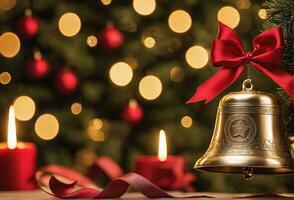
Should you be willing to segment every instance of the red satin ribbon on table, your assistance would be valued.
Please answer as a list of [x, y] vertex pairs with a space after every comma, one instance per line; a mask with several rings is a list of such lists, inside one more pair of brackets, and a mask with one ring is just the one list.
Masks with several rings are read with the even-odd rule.
[[[59, 198], [91, 198], [95, 199], [106, 198], [118, 198], [125, 194], [128, 188], [131, 187], [140, 192], [148, 198], [176, 198], [178, 197], [168, 193], [161, 189], [150, 181], [138, 174], [132, 172], [124, 175], [120, 167], [109, 157], [99, 157], [90, 169], [89, 174], [97, 176], [97, 172], [100, 171], [106, 174], [112, 181], [103, 189], [96, 186], [92, 180], [69, 168], [57, 165], [49, 165], [38, 170], [36, 174], [36, 179], [39, 185], [40, 189], [49, 194]], [[205, 195], [195, 195], [193, 196], [181, 196], [180, 198], [190, 197], [197, 198], [213, 198]], [[70, 183], [66, 183], [60, 180], [60, 178], [72, 181]], [[187, 174], [187, 178], [191, 179], [191, 175]], [[190, 182], [187, 179], [188, 186]], [[58, 179], [55, 176], [61, 177]]]
[[282, 60], [282, 53], [284, 41], [281, 29], [278, 27], [267, 30], [254, 38], [253, 43], [254, 50], [251, 52], [246, 52], [236, 32], [227, 26], [219, 22], [219, 32], [218, 39], [214, 40], [213, 42], [211, 54], [212, 64], [216, 67], [222, 67], [216, 74], [198, 87], [197, 90], [191, 99], [189, 99], [188, 103], [198, 102], [203, 100], [207, 103], [233, 83], [241, 75], [245, 68], [245, 63], [251, 63], [256, 69], [265, 74], [278, 84], [289, 96], [293, 98], [293, 76], [282, 69], [281, 70]]

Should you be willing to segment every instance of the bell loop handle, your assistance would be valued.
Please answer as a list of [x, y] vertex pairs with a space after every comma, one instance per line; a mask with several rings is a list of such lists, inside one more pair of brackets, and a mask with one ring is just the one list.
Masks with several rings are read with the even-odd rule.
[[244, 81], [242, 85], [243, 92], [244, 91], [252, 91], [254, 89], [254, 85], [252, 80], [251, 79], [248, 79], [244, 80]]

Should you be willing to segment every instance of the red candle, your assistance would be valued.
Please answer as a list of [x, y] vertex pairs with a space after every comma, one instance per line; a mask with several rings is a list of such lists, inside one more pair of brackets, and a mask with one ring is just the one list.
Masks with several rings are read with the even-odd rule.
[[[191, 181], [189, 176], [187, 180], [187, 178], [184, 170], [185, 168], [185, 161], [183, 157], [179, 156], [167, 156], [166, 138], [165, 133], [161, 129], [159, 137], [159, 143], [158, 156], [140, 156], [135, 159], [134, 166], [134, 171], [148, 179], [160, 187], [164, 189], [170, 190], [183, 189]], [[193, 178], [194, 180], [194, 175]]]
[[0, 190], [28, 190], [36, 188], [36, 183], [35, 185], [34, 177], [36, 169], [36, 156], [37, 152], [35, 144], [30, 143], [23, 143], [17, 142], [15, 121], [14, 108], [11, 106], [9, 110], [8, 131], [7, 139], [7, 143], [1, 143], [0, 146]]

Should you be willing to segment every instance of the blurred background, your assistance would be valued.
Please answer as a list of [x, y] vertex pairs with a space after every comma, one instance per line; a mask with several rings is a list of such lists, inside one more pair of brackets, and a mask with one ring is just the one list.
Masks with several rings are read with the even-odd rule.
[[[220, 1], [180, 0], [129, 0], [125, 1], [109, 0], [36, 0], [32, 1], [0, 0], [0, 108], [1, 140], [6, 141], [8, 108], [11, 103], [15, 106], [17, 122], [17, 132], [19, 140], [32, 142], [38, 145], [39, 166], [51, 163], [58, 163], [84, 171], [91, 165], [96, 156], [107, 155], [113, 158], [127, 171], [131, 170], [133, 158], [139, 155], [149, 155], [157, 153], [159, 129], [164, 129], [167, 136], [169, 154], [185, 156], [187, 163], [187, 170], [195, 173], [198, 177], [195, 185], [196, 191], [231, 192], [294, 192], [293, 176], [257, 176], [248, 182], [240, 175], [227, 175], [196, 172], [192, 169], [195, 161], [206, 151], [212, 135], [218, 103], [221, 97], [230, 91], [239, 91], [245, 74], [234, 84], [208, 104], [200, 103], [190, 105], [184, 104], [193, 94], [197, 86], [217, 72], [210, 62], [210, 51], [212, 40], [217, 37], [219, 20], [237, 31], [246, 49], [251, 50], [252, 39], [266, 28], [277, 25], [282, 26], [287, 42], [284, 59], [286, 69], [293, 73], [293, 0], [270, 0], [266, 2], [259, 0], [224, 0]], [[275, 94], [282, 100], [284, 106], [292, 106], [289, 101], [273, 81], [252, 69], [251, 73], [257, 89]], [[285, 117], [287, 137], [293, 135], [293, 107], [285, 109]]]

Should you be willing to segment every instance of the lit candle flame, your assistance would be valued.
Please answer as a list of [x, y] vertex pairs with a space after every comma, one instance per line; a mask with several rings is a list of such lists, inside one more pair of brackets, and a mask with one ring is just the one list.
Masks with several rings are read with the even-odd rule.
[[10, 106], [9, 111], [8, 129], [7, 141], [7, 145], [9, 149], [15, 149], [17, 145], [16, 129], [15, 118], [15, 114], [14, 107], [12, 106]]
[[166, 136], [164, 131], [162, 130], [160, 130], [159, 139], [159, 144], [158, 155], [158, 159], [161, 161], [165, 161], [167, 158], [167, 151]]

